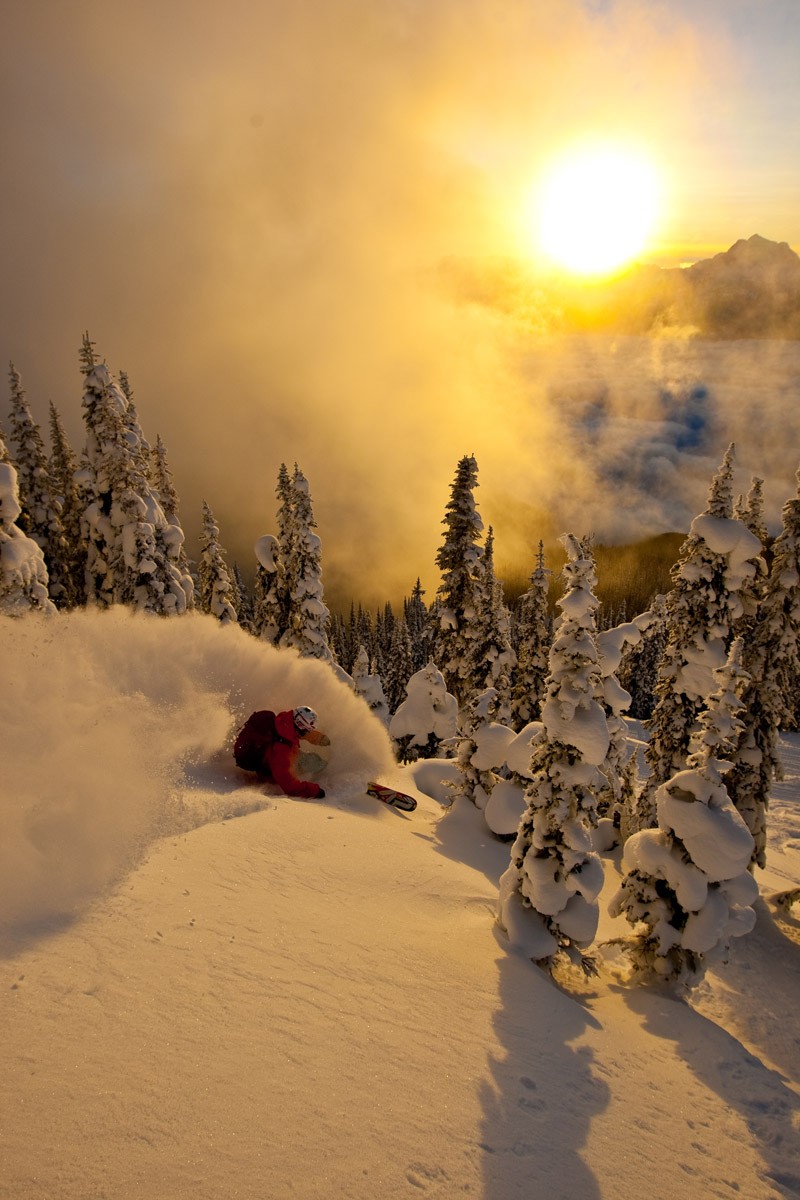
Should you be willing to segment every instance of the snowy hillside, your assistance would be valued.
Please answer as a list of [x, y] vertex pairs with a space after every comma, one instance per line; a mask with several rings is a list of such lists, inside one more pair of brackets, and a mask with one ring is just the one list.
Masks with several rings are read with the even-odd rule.
[[[782, 739], [787, 774], [774, 795], [756, 929], [734, 943], [730, 962], [710, 972], [688, 1002], [622, 984], [609, 949], [596, 979], [566, 979], [564, 990], [508, 947], [494, 923], [498, 879], [508, 864], [509, 846], [490, 837], [481, 813], [464, 801], [446, 812], [445, 761], [396, 767], [382, 726], [325, 665], [276, 650], [199, 615], [167, 621], [116, 611], [0, 622], [3, 838], [0, 847], [0, 1068], [4, 1082], [0, 1142], [1, 1200], [285, 1200], [358, 1200], [469, 1196], [492, 1200], [624, 1200], [719, 1197], [758, 1200], [800, 1196], [800, 1048], [795, 1020], [800, 983], [800, 911], [778, 909], [769, 896], [800, 884], [800, 735]], [[294, 801], [252, 784], [229, 757], [232, 734], [249, 710], [312, 703], [333, 743], [324, 801]], [[364, 783], [376, 776], [415, 792], [420, 807], [409, 817], [364, 796]], [[618, 859], [607, 854], [599, 940], [620, 932], [605, 910], [618, 881]]]

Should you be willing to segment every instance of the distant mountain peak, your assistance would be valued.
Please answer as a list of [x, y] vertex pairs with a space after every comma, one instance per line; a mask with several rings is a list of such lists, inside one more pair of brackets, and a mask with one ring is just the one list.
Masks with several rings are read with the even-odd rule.
[[734, 243], [729, 249], [685, 268], [638, 265], [611, 279], [590, 284], [557, 277], [532, 276], [514, 259], [477, 262], [450, 258], [441, 264], [441, 277], [459, 301], [484, 306], [515, 317], [539, 329], [643, 334], [674, 328], [690, 329], [698, 335], [720, 339], [763, 338], [800, 340], [800, 256], [787, 244], [755, 234]]
[[745, 239], [739, 239], [727, 250], [716, 255], [712, 259], [699, 261], [693, 266], [705, 268], [713, 263], [722, 266], [732, 264], [750, 267], [761, 265], [800, 268], [800, 258], [787, 242], [776, 242], [757, 234]]

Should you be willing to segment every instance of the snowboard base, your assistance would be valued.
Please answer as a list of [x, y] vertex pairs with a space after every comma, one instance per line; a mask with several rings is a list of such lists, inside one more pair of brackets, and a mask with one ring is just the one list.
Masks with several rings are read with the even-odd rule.
[[380, 800], [390, 806], [409, 812], [415, 811], [418, 802], [413, 797], [381, 784], [372, 781], [367, 787], [367, 794]]

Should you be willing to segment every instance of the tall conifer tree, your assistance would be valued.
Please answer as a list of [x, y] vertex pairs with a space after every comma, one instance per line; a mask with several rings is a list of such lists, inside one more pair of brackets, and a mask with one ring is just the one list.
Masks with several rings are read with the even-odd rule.
[[172, 560], [183, 576], [191, 576], [191, 568], [185, 545], [185, 537], [179, 514], [179, 501], [172, 473], [169, 467], [166, 447], [158, 434], [155, 446], [146, 453], [143, 459], [144, 470], [152, 483], [152, 487], [166, 517], [168, 524], [165, 534], [168, 551]]
[[58, 607], [70, 608], [72, 599], [67, 564], [68, 549], [61, 517], [61, 509], [54, 492], [50, 476], [47, 457], [40, 429], [32, 417], [20, 376], [12, 363], [10, 367], [11, 403], [11, 432], [15, 445], [19, 501], [22, 509], [17, 524], [42, 550], [48, 574], [48, 585], [50, 597]]
[[595, 562], [588, 544], [570, 535], [563, 538], [568, 557], [564, 570], [566, 587], [550, 653], [548, 683], [542, 711], [542, 734], [533, 749], [531, 780], [525, 791], [527, 804], [511, 852], [511, 862], [500, 882], [498, 920], [513, 944], [522, 945], [536, 961], [551, 968], [557, 956], [580, 957], [595, 935], [599, 913], [597, 899], [603, 884], [603, 869], [592, 849], [591, 831], [596, 823], [596, 795], [604, 782], [600, 769], [610, 743], [606, 718], [598, 697], [603, 692], [596, 638]]
[[128, 400], [105, 363], [98, 363], [93, 345], [86, 334], [80, 353], [84, 375], [84, 415], [87, 431], [87, 455], [91, 472], [87, 482], [88, 501], [83, 520], [87, 544], [87, 600], [104, 607], [119, 602], [139, 610], [165, 615], [183, 614], [193, 599], [193, 580], [178, 569], [172, 556], [175, 548], [171, 527], [143, 471], [144, 454], [137, 430], [138, 424], [128, 413]]
[[257, 563], [254, 587], [253, 610], [251, 629], [255, 636], [273, 645], [278, 645], [287, 627], [286, 595], [281, 552], [278, 539], [268, 533], [257, 540], [255, 547]]
[[414, 671], [412, 643], [406, 620], [395, 620], [385, 674], [385, 693], [390, 712], [394, 713], [405, 698], [407, 684]]
[[726, 779], [729, 795], [743, 817], [754, 840], [751, 867], [764, 867], [766, 862], [766, 814], [773, 781], [782, 777], [778, 742], [778, 729], [793, 727], [793, 711], [800, 688], [800, 475], [797, 471], [798, 492], [783, 506], [781, 531], [773, 546], [772, 564], [755, 621], [745, 641], [743, 663], [749, 677], [742, 696], [741, 731], [732, 757], [733, 766]]
[[225, 562], [219, 540], [219, 529], [210, 506], [203, 501], [203, 523], [200, 538], [200, 556], [198, 566], [198, 605], [201, 611], [215, 617], [223, 624], [237, 623], [237, 613], [235, 605], [236, 587]]
[[715, 686], [713, 672], [723, 666], [737, 626], [747, 611], [743, 598], [755, 573], [760, 546], [757, 538], [739, 521], [732, 518], [733, 446], [729, 448], [712, 482], [706, 511], [694, 520], [672, 573], [673, 587], [667, 598], [667, 643], [658, 674], [655, 709], [648, 725], [650, 735], [646, 755], [651, 770], [639, 800], [638, 827], [651, 827], [655, 820], [655, 793], [657, 788], [685, 765], [696, 724]]
[[21, 616], [32, 611], [49, 614], [57, 611], [48, 596], [48, 576], [43, 554], [37, 543], [23, 532], [17, 522], [21, 512], [17, 483], [17, 471], [10, 459], [4, 439], [0, 436], [0, 614], [8, 616]]
[[324, 591], [321, 578], [321, 542], [314, 530], [316, 526], [308, 483], [300, 468], [295, 464], [290, 493], [286, 527], [279, 532], [280, 549], [288, 607], [287, 627], [280, 640], [281, 645], [297, 649], [302, 656], [319, 658], [324, 661], [332, 661], [327, 631], [330, 612], [324, 602]]
[[410, 597], [404, 603], [405, 619], [411, 641], [413, 668], [414, 672], [419, 671], [428, 660], [430, 651], [430, 635], [428, 610], [423, 599], [425, 593], [418, 576]]
[[659, 666], [663, 657], [667, 641], [667, 604], [665, 595], [657, 595], [653, 600], [651, 609], [636, 619], [643, 633], [639, 643], [626, 645], [618, 671], [620, 685], [632, 696], [628, 712], [635, 719], [646, 720], [652, 716], [655, 703], [655, 695]]
[[458, 464], [444, 520], [445, 536], [435, 560], [443, 576], [437, 592], [436, 621], [433, 633], [433, 657], [443, 676], [448, 690], [462, 705], [466, 702], [473, 687], [474, 645], [478, 633], [477, 624], [481, 608], [482, 552], [479, 542], [483, 526], [474, 498], [474, 491], [478, 484], [478, 466], [474, 456], [464, 456]]
[[469, 690], [470, 704], [488, 688], [495, 690], [495, 718], [501, 723], [511, 723], [511, 681], [517, 658], [510, 639], [511, 618], [503, 596], [502, 584], [496, 577], [494, 563], [494, 535], [491, 525], [488, 530], [482, 557], [479, 590], [480, 603], [475, 625], [475, 634], [472, 646], [471, 686]]
[[724, 778], [740, 728], [742, 672], [740, 640], [733, 642], [726, 665], [715, 672], [715, 688], [693, 732], [686, 764], [656, 790], [657, 828], [641, 829], [626, 841], [622, 862], [624, 877], [608, 908], [612, 916], [624, 915], [637, 930], [627, 942], [628, 954], [637, 978], [667, 982], [685, 991], [700, 981], [709, 962], [723, 955], [731, 938], [747, 933], [756, 921], [752, 906], [759, 889], [747, 871], [753, 843], [744, 821], [731, 803]]
[[517, 663], [512, 694], [512, 724], [519, 730], [539, 717], [547, 679], [549, 650], [552, 637], [552, 626], [548, 601], [551, 573], [544, 565], [543, 541], [539, 541], [535, 570], [530, 577], [530, 586], [519, 602], [517, 629]]
[[253, 632], [253, 602], [251, 594], [238, 563], [233, 563], [233, 577], [236, 587], [236, 594], [235, 605], [240, 626], [248, 632]]
[[63, 607], [69, 608], [85, 603], [85, 591], [86, 550], [81, 529], [82, 504], [77, 483], [77, 460], [66, 433], [59, 412], [51, 401], [50, 406], [50, 430], [51, 452], [48, 467], [54, 499], [60, 509], [61, 522], [65, 541], [64, 571], [65, 602]]

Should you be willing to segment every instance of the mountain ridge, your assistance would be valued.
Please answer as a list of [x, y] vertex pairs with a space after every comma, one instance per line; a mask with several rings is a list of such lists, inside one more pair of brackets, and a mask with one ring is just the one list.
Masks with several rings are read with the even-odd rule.
[[761, 338], [800, 339], [800, 256], [785, 242], [775, 242], [756, 234], [738, 240], [729, 249], [686, 267], [664, 268], [654, 265], [636, 263], [616, 275], [603, 280], [581, 280], [538, 274], [517, 260], [505, 259], [480, 263], [474, 260], [448, 259], [440, 265], [439, 278], [445, 289], [459, 302], [484, 306], [511, 316], [543, 332], [595, 332], [645, 334], [687, 328], [697, 335], [720, 339]]

